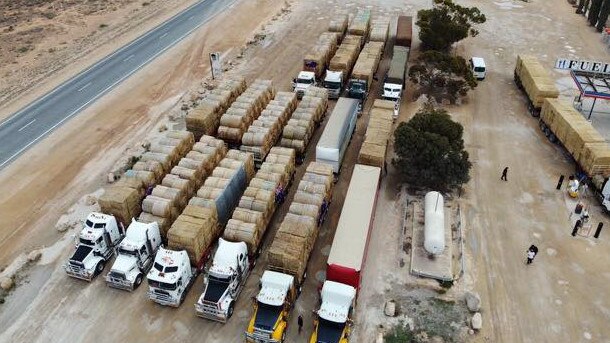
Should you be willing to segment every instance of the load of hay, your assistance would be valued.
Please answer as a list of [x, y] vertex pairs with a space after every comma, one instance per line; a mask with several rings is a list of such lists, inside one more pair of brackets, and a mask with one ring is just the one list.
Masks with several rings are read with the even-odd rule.
[[316, 126], [321, 122], [328, 106], [328, 90], [318, 87], [309, 87], [305, 92], [305, 94], [295, 110], [291, 118], [283, 129], [280, 142], [280, 146], [287, 148], [294, 149], [298, 155], [303, 155]]

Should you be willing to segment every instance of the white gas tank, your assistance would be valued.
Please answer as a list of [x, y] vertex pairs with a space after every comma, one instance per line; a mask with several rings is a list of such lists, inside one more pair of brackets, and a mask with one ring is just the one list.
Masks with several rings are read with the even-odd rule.
[[426, 194], [425, 199], [425, 219], [424, 242], [424, 247], [427, 252], [437, 255], [442, 253], [445, 248], [445, 230], [444, 207], [444, 198], [439, 192], [433, 191]]

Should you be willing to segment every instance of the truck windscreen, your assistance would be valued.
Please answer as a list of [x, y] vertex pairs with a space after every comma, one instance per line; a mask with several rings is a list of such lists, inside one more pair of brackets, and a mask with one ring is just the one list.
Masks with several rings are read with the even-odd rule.
[[259, 302], [256, 303], [258, 304], [257, 309], [256, 316], [254, 325], [255, 327], [263, 330], [272, 331], [276, 322], [281, 312], [282, 308], [281, 306], [274, 306], [266, 304]]
[[149, 286], [153, 288], [158, 288], [164, 290], [168, 290], [172, 291], [176, 289], [176, 283], [168, 283], [152, 280], [148, 279]]
[[342, 86], [341, 85], [339, 82], [335, 82], [325, 81], [325, 87], [331, 89], [338, 89]]
[[135, 256], [137, 257], [137, 252], [134, 250], [129, 250], [121, 248], [120, 247], [119, 252], [118, 250], [119, 254]]
[[312, 79], [305, 79], [299, 78], [298, 80], [297, 78], [297, 83], [302, 84], [313, 84], [314, 82], [314, 80]]
[[322, 318], [319, 318], [318, 330], [317, 337], [317, 342], [339, 342], [345, 326], [345, 323], [338, 323], [326, 320]]

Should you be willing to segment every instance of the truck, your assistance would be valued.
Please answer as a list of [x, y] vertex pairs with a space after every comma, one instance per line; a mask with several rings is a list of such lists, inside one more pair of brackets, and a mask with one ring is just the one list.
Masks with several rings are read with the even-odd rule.
[[382, 98], [386, 100], [394, 101], [398, 106], [402, 97], [403, 91], [405, 88], [407, 65], [410, 49], [405, 47], [398, 46], [394, 46], [393, 51], [393, 55], [390, 63], [390, 67], [384, 81]]
[[75, 244], [75, 251], [63, 267], [69, 276], [88, 281], [91, 281], [104, 270], [106, 264], [115, 254], [115, 247], [121, 242], [125, 235], [125, 231], [123, 225], [117, 222], [114, 216], [95, 212], [91, 212], [88, 216]]
[[152, 265], [156, 253], [162, 242], [158, 222], [146, 223], [142, 223], [132, 219], [131, 223], [127, 229], [125, 238], [121, 242], [117, 250], [117, 256], [109, 272], [106, 276], [106, 282], [111, 287], [125, 290], [132, 291], [139, 287]]
[[160, 247], [157, 252], [153, 265], [147, 276], [147, 280], [149, 288], [147, 295], [152, 301], [165, 306], [179, 307], [184, 300], [188, 291], [194, 282], [201, 269], [196, 267], [192, 267], [186, 250], [175, 251]]
[[324, 80], [324, 86], [328, 91], [328, 99], [339, 99], [343, 86], [343, 71], [337, 71], [327, 70]]
[[301, 71], [298, 75], [293, 81], [293, 90], [297, 95], [298, 99], [302, 98], [306, 90], [311, 86], [317, 86], [317, 81], [315, 73], [311, 71]]
[[379, 42], [370, 42], [365, 45], [358, 58], [355, 64], [348, 83], [348, 97], [358, 99], [363, 103], [367, 97], [376, 72], [383, 52], [383, 43]]
[[196, 314], [200, 317], [225, 323], [233, 314], [235, 303], [245, 284], [245, 282], [255, 264], [256, 258], [248, 254], [248, 249], [246, 243], [242, 242], [230, 242], [220, 238], [217, 250], [214, 255], [212, 265], [205, 271], [204, 282], [204, 290], [195, 305]]
[[267, 270], [263, 274], [260, 281], [260, 290], [254, 300], [253, 298], [254, 313], [245, 332], [246, 342], [257, 343], [277, 343], [285, 341], [287, 327], [292, 307], [300, 293], [300, 288], [294, 276], [288, 274]]
[[381, 172], [380, 168], [366, 165], [356, 164], [354, 168], [333, 241], [327, 262], [326, 280], [332, 281], [351, 286], [359, 291], [361, 272], [365, 263], [368, 240], [374, 219], [377, 195], [379, 187], [379, 180]]
[[360, 107], [359, 101], [354, 99], [340, 97], [330, 117], [323, 133], [316, 147], [316, 161], [329, 164], [332, 166], [335, 174], [339, 174], [342, 162], [345, 152], [353, 134]]
[[355, 302], [356, 290], [354, 287], [331, 281], [325, 281], [322, 288], [321, 295], [321, 302], [317, 311], [315, 311], [316, 317], [314, 321], [314, 330], [310, 338], [309, 343], [348, 343], [352, 324], [351, 317]]

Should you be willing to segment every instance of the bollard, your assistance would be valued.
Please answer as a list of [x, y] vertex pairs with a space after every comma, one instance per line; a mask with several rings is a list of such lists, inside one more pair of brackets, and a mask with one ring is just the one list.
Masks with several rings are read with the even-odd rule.
[[564, 175], [561, 175], [559, 179], [558, 183], [556, 187], [556, 190], [560, 190], [563, 182], [564, 180]]
[[603, 222], [599, 222], [598, 226], [597, 227], [596, 231], [594, 235], [594, 238], [598, 239], [600, 235], [602, 227], [603, 227]]
[[574, 237], [577, 233], [579, 228], [581, 225], [581, 220], [579, 220], [581, 219], [577, 220], [574, 227], [571, 235]]

